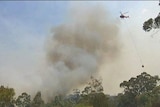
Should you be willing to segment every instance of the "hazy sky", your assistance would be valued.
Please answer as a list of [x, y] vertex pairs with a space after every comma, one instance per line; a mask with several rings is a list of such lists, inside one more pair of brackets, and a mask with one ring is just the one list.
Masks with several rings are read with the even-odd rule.
[[[42, 1], [26, 1], [22, 2], [18, 1], [1, 1], [0, 4], [0, 84], [6, 86], [13, 87], [17, 90], [23, 91], [23, 88], [31, 87], [31, 83], [39, 83], [36, 81], [41, 81], [37, 75], [44, 63], [45, 55], [45, 45], [48, 38], [53, 27], [54, 27], [64, 22], [67, 18], [68, 12], [75, 6], [80, 6], [97, 5], [104, 6], [106, 10], [110, 12], [110, 18], [115, 19], [119, 23], [120, 31], [119, 37], [122, 45], [121, 54], [117, 60], [112, 62], [108, 64], [104, 64], [101, 70], [100, 74], [103, 79], [103, 84], [106, 93], [111, 94], [115, 94], [121, 92], [119, 87], [120, 81], [127, 80], [131, 77], [139, 74], [144, 71], [145, 71], [153, 75], [160, 75], [160, 65], [160, 32], [155, 34], [153, 38], [150, 36], [157, 30], [152, 30], [151, 32], [147, 33], [142, 30], [143, 22], [150, 18], [154, 18], [158, 15], [160, 8], [158, 0], [156, 1], [102, 1], [98, 2], [94, 1], [89, 2], [85, 1], [50, 1], [46, 2]], [[129, 19], [119, 19], [120, 12], [129, 12], [125, 15], [129, 15]], [[144, 64], [144, 70], [140, 65]]]

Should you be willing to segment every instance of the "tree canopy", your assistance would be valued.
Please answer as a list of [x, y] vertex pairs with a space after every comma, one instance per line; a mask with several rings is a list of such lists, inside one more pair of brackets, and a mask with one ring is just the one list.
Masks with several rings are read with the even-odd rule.
[[31, 96], [29, 95], [25, 92], [23, 93], [19, 96], [18, 97], [16, 100], [16, 105], [19, 107], [30, 107], [31, 105], [30, 106], [31, 102]]
[[134, 77], [133, 77], [128, 81], [123, 81], [120, 85], [120, 87], [124, 88], [124, 92], [127, 93], [131, 93], [137, 95], [139, 95], [146, 92], [150, 92], [157, 86], [157, 82], [160, 80], [158, 76], [150, 76], [152, 75], [145, 73], [147, 72], [143, 72], [143, 74], [142, 72], [140, 76], [139, 74], [136, 78]]
[[119, 103], [119, 107], [128, 107], [128, 106], [132, 107], [136, 107], [140, 106], [145, 107], [149, 105], [151, 106], [152, 105], [151, 103], [151, 99], [155, 98], [155, 96], [153, 97], [154, 94], [152, 93], [158, 92], [153, 90], [157, 90], [156, 89], [158, 90], [159, 88], [157, 89], [157, 84], [159, 80], [160, 80], [158, 76], [152, 76], [149, 74], [145, 72], [142, 73], [136, 77], [133, 77], [127, 81], [123, 81], [120, 85], [120, 87], [124, 88], [124, 94], [123, 94], [119, 97], [120, 99]]
[[144, 22], [143, 25], [143, 30], [147, 32], [151, 31], [153, 29], [159, 29], [160, 27], [160, 12], [157, 17], [153, 19], [151, 18]]
[[44, 102], [41, 96], [41, 92], [40, 91], [38, 92], [37, 93], [33, 99], [32, 104], [33, 107], [43, 107], [44, 106]]
[[153, 76], [145, 72], [140, 73], [142, 74], [135, 76], [137, 77], [132, 77], [127, 81], [123, 81], [120, 85], [121, 88], [124, 88], [124, 91], [114, 96], [106, 95], [103, 91], [102, 81], [101, 79], [97, 79], [93, 77], [90, 78], [90, 82], [83, 88], [85, 89], [81, 91], [78, 89], [74, 89], [72, 94], [66, 95], [58, 95], [56, 96], [48, 102], [46, 103], [43, 99], [40, 91], [36, 93], [32, 100], [31, 95], [30, 95], [25, 92], [24, 92], [16, 98], [14, 97], [15, 93], [13, 88], [10, 88], [2, 86], [0, 88], [0, 107], [160, 107], [160, 85], [157, 84], [160, 80], [158, 76]]
[[7, 107], [11, 105], [12, 105], [13, 101], [14, 101], [14, 97], [15, 93], [13, 88], [10, 88], [2, 86], [0, 88], [0, 107], [6, 107], [7, 105]]

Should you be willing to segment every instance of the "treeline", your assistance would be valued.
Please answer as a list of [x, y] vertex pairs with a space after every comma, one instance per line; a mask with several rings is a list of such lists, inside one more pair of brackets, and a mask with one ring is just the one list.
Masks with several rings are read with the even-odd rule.
[[78, 89], [74, 89], [72, 94], [71, 94], [67, 96], [63, 96], [59, 95], [57, 96], [49, 102], [45, 103], [41, 96], [41, 92], [37, 92], [37, 93], [32, 100], [30, 95], [29, 95], [25, 92], [20, 95], [16, 98], [13, 96], [15, 96], [15, 92], [13, 88], [6, 87], [2, 86], [0, 88], [0, 107], [160, 107], [160, 87], [159, 83], [160, 79], [158, 76], [152, 76], [149, 74], [145, 72], [144, 72], [139, 75], [135, 77], [130, 78], [128, 81], [124, 81], [120, 83], [120, 87], [124, 89], [123, 93], [120, 93], [116, 96], [105, 95], [103, 91], [102, 80], [99, 80], [92, 77], [90, 81], [85, 88], [81, 91]]

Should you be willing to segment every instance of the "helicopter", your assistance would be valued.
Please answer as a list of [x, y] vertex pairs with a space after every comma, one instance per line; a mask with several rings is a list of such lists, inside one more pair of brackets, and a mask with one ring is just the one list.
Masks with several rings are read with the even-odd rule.
[[129, 18], [129, 16], [127, 16], [123, 15], [129, 12], [121, 13], [123, 12], [120, 12], [121, 16], [120, 14], [120, 18], [124, 19], [125, 18]]

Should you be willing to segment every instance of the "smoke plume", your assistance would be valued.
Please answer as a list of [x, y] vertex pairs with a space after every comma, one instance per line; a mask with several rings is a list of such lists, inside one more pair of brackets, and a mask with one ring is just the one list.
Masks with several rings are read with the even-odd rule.
[[81, 85], [86, 84], [91, 75], [94, 76], [98, 75], [98, 72], [100, 68], [104, 63], [108, 63], [116, 58], [119, 53], [118, 29], [118, 27], [113, 21], [111, 24], [111, 18], [108, 12], [102, 7], [97, 6], [95, 7], [75, 9], [69, 15], [68, 19], [65, 23], [58, 26], [54, 28], [51, 36], [47, 43], [47, 58], [48, 68], [44, 76], [45, 79], [43, 80], [44, 88], [46, 87], [46, 92], [48, 92], [50, 96], [57, 94], [61, 94], [64, 95], [76, 87]]

